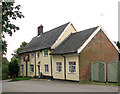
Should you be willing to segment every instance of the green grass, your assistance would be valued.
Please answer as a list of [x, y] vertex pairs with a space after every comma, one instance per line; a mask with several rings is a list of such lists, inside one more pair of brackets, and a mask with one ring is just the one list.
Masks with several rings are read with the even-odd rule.
[[14, 78], [9, 82], [18, 81], [25, 80], [29, 80], [33, 78], [34, 77], [25, 77], [21, 78]]
[[98, 85], [111, 86], [120, 86], [120, 83], [110, 83], [98, 82], [86, 81], [84, 82], [80, 82], [80, 84], [81, 84], [94, 85]]

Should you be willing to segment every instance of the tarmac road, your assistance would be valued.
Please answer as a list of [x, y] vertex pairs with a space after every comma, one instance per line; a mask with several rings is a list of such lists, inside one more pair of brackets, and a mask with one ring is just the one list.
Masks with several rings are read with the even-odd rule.
[[2, 83], [2, 92], [118, 92], [118, 87], [116, 86], [109, 86], [93, 85], [80, 85], [80, 84], [75, 82], [59, 81], [54, 80], [52, 81], [44, 79], [40, 79], [42, 80], [28, 80], [20, 81], [10, 82], [7, 80], [3, 80]]

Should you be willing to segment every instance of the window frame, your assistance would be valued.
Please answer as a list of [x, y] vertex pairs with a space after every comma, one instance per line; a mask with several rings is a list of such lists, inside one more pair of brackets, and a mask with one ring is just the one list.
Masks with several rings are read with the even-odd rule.
[[56, 72], [61, 73], [62, 71], [62, 62], [56, 62]]
[[[49, 68], [48, 64], [46, 64], [44, 65], [45, 71], [44, 69], [45, 73], [49, 73]], [[47, 69], [46, 67], [47, 65]]]
[[31, 53], [31, 58], [35, 57], [34, 56], [34, 53]]
[[[48, 56], [48, 49], [44, 49], [44, 56]], [[47, 53], [47, 54], [46, 55], [46, 53]]]
[[37, 58], [41, 57], [40, 56], [40, 52], [37, 52]]
[[24, 65], [21, 65], [21, 67], [20, 71], [23, 72], [24, 70]]
[[[30, 71], [31, 73], [34, 73], [34, 65], [33, 64], [30, 64]], [[32, 67], [32, 70], [31, 67]], [[33, 67], [32, 66], [33, 66]]]
[[[76, 67], [76, 62], [72, 61], [74, 62], [69, 62], [68, 71], [68, 73], [76, 73]], [[75, 64], [69, 64], [71, 63], [75, 63]], [[71, 72], [70, 70], [71, 68]]]

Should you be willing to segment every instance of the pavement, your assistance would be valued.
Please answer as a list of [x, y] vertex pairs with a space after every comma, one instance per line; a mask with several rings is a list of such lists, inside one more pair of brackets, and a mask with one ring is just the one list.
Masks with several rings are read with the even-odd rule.
[[51, 80], [53, 81], [45, 79], [37, 80], [33, 80], [33, 79], [31, 80], [17, 81], [13, 82], [9, 82], [9, 80], [3, 80], [2, 83], [2, 92], [118, 92], [118, 87], [116, 86], [110, 86], [94, 85], [82, 85], [78, 83], [80, 82], [73, 82], [63, 81]]

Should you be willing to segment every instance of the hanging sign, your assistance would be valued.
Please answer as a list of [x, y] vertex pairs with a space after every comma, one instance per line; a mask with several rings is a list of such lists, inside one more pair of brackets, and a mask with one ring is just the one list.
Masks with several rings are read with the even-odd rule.
[[29, 55], [24, 55], [24, 61], [29, 61]]

